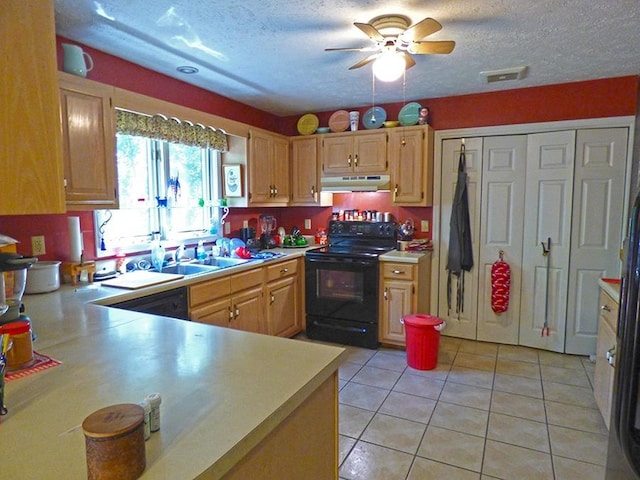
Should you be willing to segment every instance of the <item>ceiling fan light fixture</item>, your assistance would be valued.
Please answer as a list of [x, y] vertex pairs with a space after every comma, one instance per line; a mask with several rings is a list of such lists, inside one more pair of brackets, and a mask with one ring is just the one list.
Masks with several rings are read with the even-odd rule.
[[402, 55], [399, 54], [394, 51], [389, 51], [381, 54], [373, 63], [372, 67], [375, 77], [384, 82], [392, 82], [399, 79], [405, 71], [406, 63]]
[[175, 69], [179, 72], [185, 74], [194, 74], [199, 72], [198, 68], [192, 66], [186, 65], [182, 66], [179, 66]]

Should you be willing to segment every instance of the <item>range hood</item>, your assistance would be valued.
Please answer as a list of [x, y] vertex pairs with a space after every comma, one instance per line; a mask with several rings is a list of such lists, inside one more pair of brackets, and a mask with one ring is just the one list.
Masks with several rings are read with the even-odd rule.
[[390, 191], [390, 175], [350, 175], [352, 176], [324, 177], [321, 178], [321, 191], [326, 192], [355, 192], [378, 191]]

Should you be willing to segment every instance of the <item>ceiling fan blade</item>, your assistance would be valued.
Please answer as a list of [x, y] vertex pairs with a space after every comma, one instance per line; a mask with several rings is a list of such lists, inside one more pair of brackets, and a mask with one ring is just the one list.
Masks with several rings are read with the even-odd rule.
[[402, 54], [404, 58], [406, 64], [405, 69], [406, 70], [412, 67], [416, 64], [415, 60], [409, 55], [405, 52], [402, 52]]
[[347, 47], [343, 48], [326, 48], [323, 50], [328, 51], [371, 51], [371, 47]]
[[380, 42], [384, 41], [384, 37], [376, 28], [369, 24], [365, 23], [361, 23], [355, 22], [354, 25], [362, 31], [366, 35], [372, 40], [376, 42]]
[[431, 18], [426, 18], [407, 28], [400, 36], [400, 41], [407, 43], [414, 42], [419, 40], [442, 29], [442, 25], [437, 21]]
[[455, 41], [426, 41], [424, 42], [415, 42], [410, 45], [407, 50], [413, 54], [448, 54], [452, 52], [455, 46]]
[[376, 54], [370, 55], [370, 56], [366, 58], [351, 66], [349, 69], [350, 70], [356, 69], [366, 65], [371, 62], [378, 58], [381, 55], [378, 53]]

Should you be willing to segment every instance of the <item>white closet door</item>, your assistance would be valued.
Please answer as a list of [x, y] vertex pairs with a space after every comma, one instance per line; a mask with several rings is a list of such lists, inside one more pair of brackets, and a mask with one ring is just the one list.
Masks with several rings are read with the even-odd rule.
[[[477, 340], [514, 344], [518, 344], [519, 333], [521, 272], [524, 217], [527, 140], [527, 135], [488, 137], [484, 139], [483, 160], [481, 213], [482, 223], [480, 237], [480, 253], [477, 262], [479, 277], [478, 319]], [[501, 249], [504, 253], [504, 259], [511, 267], [511, 282], [509, 306], [506, 312], [496, 314], [491, 307], [491, 271], [493, 263], [498, 260]]]
[[599, 312], [598, 297], [599, 292], [598, 279], [604, 276], [618, 277], [620, 267], [619, 252], [622, 242], [624, 192], [627, 152], [627, 140], [628, 130], [624, 128], [578, 130], [577, 134], [574, 185], [574, 191], [568, 307], [565, 352], [586, 355], [595, 353]]
[[442, 334], [471, 339], [476, 339], [477, 321], [478, 270], [479, 244], [481, 192], [480, 188], [482, 171], [482, 138], [465, 139], [466, 170], [468, 175], [468, 188], [470, 220], [474, 250], [474, 261], [475, 265], [471, 271], [464, 274], [464, 288], [463, 311], [457, 313], [455, 306], [456, 302], [457, 282], [456, 277], [452, 277], [451, 293], [452, 297], [452, 309], [448, 310], [447, 295], [447, 283], [448, 273], [446, 269], [447, 262], [452, 204], [457, 180], [458, 162], [460, 151], [461, 139], [452, 139], [443, 141], [442, 156], [442, 165], [440, 235], [438, 303], [438, 316], [446, 320], [447, 325]]
[[[571, 229], [572, 200], [575, 141], [575, 131], [529, 134], [528, 143], [526, 179], [525, 220], [523, 250], [520, 328], [520, 344], [533, 347], [562, 352], [564, 348], [566, 321]], [[542, 242], [547, 243], [551, 238], [551, 250], [549, 256], [543, 256]], [[542, 336], [541, 332], [546, 318], [550, 336]]]

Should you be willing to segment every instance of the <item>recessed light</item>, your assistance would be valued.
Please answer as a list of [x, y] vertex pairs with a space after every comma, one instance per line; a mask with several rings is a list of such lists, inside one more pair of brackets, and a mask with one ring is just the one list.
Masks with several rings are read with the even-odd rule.
[[176, 68], [177, 71], [184, 74], [194, 74], [199, 72], [198, 68], [191, 66], [180, 66]]

